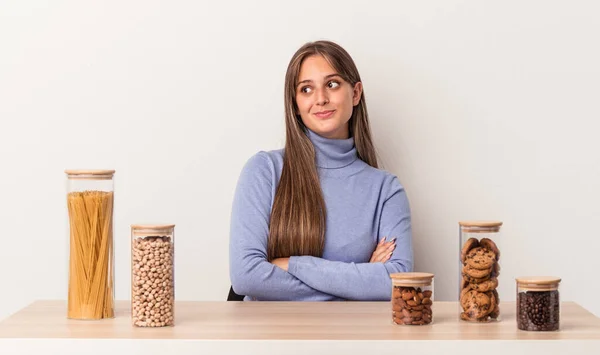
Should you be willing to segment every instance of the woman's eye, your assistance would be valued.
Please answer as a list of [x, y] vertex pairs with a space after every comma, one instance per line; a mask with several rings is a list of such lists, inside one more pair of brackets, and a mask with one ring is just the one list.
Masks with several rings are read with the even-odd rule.
[[331, 88], [335, 88], [339, 86], [340, 85], [339, 82], [335, 81], [331, 81], [328, 83], [328, 87]]
[[311, 88], [309, 87], [302, 87], [300, 91], [303, 93], [309, 93], [311, 90]]

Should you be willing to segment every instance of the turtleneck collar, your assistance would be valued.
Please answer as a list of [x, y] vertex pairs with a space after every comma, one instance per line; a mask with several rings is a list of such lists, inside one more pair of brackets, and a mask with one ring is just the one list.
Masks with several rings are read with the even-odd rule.
[[307, 128], [306, 129], [307, 135], [313, 144], [316, 155], [316, 163], [317, 167], [327, 169], [336, 169], [345, 167], [353, 163], [358, 158], [353, 137], [346, 139], [332, 139], [323, 137]]

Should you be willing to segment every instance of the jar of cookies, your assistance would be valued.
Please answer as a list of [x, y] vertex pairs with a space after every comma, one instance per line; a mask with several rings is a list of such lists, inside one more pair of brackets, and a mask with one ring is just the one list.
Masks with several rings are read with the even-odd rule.
[[82, 320], [96, 320], [114, 317], [114, 259], [113, 232], [114, 170], [66, 170], [67, 180], [67, 207], [69, 227], [69, 242], [67, 318]]
[[471, 322], [489, 322], [501, 320], [499, 289], [500, 283], [500, 228], [503, 222], [497, 221], [460, 221], [459, 226], [459, 305], [460, 319]]
[[409, 272], [405, 273], [394, 273], [390, 275], [392, 282], [392, 295], [391, 299], [392, 313], [392, 322], [399, 325], [427, 325], [433, 323], [433, 314], [432, 310], [433, 300], [433, 279], [434, 275], [429, 273]]
[[560, 327], [560, 307], [559, 288], [560, 278], [544, 276], [545, 277], [521, 277], [516, 279], [517, 297], [516, 305], [517, 323], [518, 329], [528, 331], [557, 331]]
[[156, 327], [173, 326], [175, 314], [174, 263], [174, 225], [131, 225], [131, 302], [132, 322], [134, 326], [143, 327]]

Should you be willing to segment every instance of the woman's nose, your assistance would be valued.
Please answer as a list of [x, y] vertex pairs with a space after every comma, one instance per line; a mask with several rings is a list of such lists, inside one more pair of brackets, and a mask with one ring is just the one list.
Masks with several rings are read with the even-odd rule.
[[328, 103], [329, 103], [328, 95], [327, 94], [325, 90], [317, 90], [316, 97], [317, 101], [316, 104], [319, 105], [324, 105]]

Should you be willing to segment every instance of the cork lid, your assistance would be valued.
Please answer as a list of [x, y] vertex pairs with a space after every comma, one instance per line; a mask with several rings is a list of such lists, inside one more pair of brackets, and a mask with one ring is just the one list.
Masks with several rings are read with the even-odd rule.
[[174, 224], [135, 224], [131, 225], [131, 229], [134, 236], [143, 236], [154, 235], [167, 234], [172, 233], [175, 226]]
[[115, 170], [64, 170], [69, 179], [95, 180], [109, 180], [113, 178]]
[[175, 227], [175, 224], [134, 224], [130, 226], [132, 227], [131, 228], [135, 230], [142, 230], [140, 229], [149, 230], [164, 230], [171, 229]]
[[434, 274], [429, 273], [417, 272], [407, 272], [403, 273], [393, 273], [389, 275], [395, 285], [431, 285]]
[[551, 276], [525, 276], [516, 278], [517, 287], [524, 290], [541, 291], [549, 291], [558, 289], [559, 284], [562, 280], [560, 278]]
[[478, 233], [498, 232], [503, 223], [504, 222], [491, 220], [484, 221], [486, 220], [467, 220], [465, 221], [459, 221], [459, 224], [462, 230], [466, 232]]

